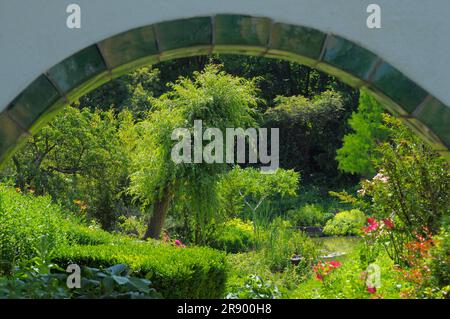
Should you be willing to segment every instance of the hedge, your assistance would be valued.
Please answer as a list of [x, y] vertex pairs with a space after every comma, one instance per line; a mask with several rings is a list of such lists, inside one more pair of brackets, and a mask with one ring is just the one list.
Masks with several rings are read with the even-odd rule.
[[59, 206], [51, 204], [51, 197], [37, 197], [30, 195], [21, 194], [21, 191], [6, 187], [0, 184], [0, 271], [7, 271], [11, 267], [13, 262], [17, 262], [29, 259], [35, 256], [38, 251], [47, 250], [51, 250], [63, 244], [67, 243], [66, 235], [61, 227], [61, 223], [65, 222]]
[[236, 218], [230, 220], [226, 222], [223, 228], [219, 229], [213, 237], [210, 244], [211, 247], [231, 253], [235, 253], [244, 252], [248, 251], [252, 249], [255, 242], [254, 231], [252, 222], [245, 222], [240, 219]]
[[192, 298], [221, 298], [224, 294], [226, 275], [225, 254], [207, 247], [192, 247], [188, 248], [174, 247], [168, 244], [159, 244], [143, 242], [130, 242], [106, 245], [88, 246], [67, 246], [60, 249], [55, 253], [53, 261], [62, 267], [72, 263], [85, 266], [102, 268], [121, 263], [127, 264], [132, 270], [135, 276], [145, 277], [152, 281], [152, 286], [165, 298], [187, 299]]

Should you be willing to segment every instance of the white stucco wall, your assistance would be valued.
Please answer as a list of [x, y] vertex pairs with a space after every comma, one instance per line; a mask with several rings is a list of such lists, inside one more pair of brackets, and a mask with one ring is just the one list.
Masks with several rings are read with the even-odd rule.
[[[243, 14], [268, 17], [278, 22], [307, 26], [342, 36], [351, 40], [372, 51], [398, 69], [444, 103], [450, 106], [450, 0], [247, 0], [32, 0], [0, 0], [0, 112], [39, 75], [57, 63], [79, 50], [108, 37], [136, 27], [174, 19], [225, 13]], [[71, 3], [80, 4], [82, 11], [82, 29], [68, 29], [66, 25], [66, 6]], [[371, 3], [378, 3], [382, 9], [382, 29], [367, 29], [366, 24], [366, 8]]]

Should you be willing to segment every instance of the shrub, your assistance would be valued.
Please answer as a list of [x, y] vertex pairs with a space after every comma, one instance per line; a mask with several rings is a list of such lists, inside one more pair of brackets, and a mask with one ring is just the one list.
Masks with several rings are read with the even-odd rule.
[[160, 296], [155, 289], [151, 288], [151, 282], [146, 279], [129, 276], [129, 271], [127, 265], [123, 264], [117, 264], [102, 270], [94, 268], [84, 267], [82, 271], [82, 280], [80, 289], [74, 289], [72, 292], [72, 298], [89, 298], [126, 299], [148, 299], [159, 298]]
[[16, 190], [0, 185], [0, 271], [9, 271], [13, 263], [17, 261], [31, 259], [35, 254], [44, 239], [50, 250], [67, 242], [64, 231], [60, 226], [63, 217], [60, 207], [51, 203], [50, 197], [35, 197], [29, 194], [24, 196], [19, 189]]
[[211, 247], [226, 251], [232, 253], [244, 252], [249, 250], [253, 247], [255, 240], [254, 235], [254, 231], [252, 222], [245, 222], [240, 219], [236, 218], [230, 220], [226, 222], [222, 229], [218, 230], [211, 243]]
[[12, 264], [33, 258], [44, 240], [49, 250], [54, 250], [61, 246], [68, 244], [81, 245], [97, 245], [127, 240], [125, 236], [114, 235], [102, 230], [97, 225], [86, 226], [76, 222], [64, 214], [61, 206], [54, 204], [49, 196], [34, 196], [30, 194], [23, 194], [20, 189], [15, 189], [0, 185], [0, 270], [7, 271], [11, 269]]
[[450, 286], [450, 236], [448, 231], [443, 230], [439, 235], [435, 237], [435, 247], [432, 248], [431, 253], [432, 258], [431, 263], [431, 272], [434, 280], [437, 286], [440, 287]]
[[166, 298], [218, 298], [223, 296], [226, 276], [225, 271], [225, 254], [209, 248], [202, 247], [182, 248], [160, 243], [146, 242], [129, 242], [125, 244], [118, 243], [114, 245], [81, 246], [63, 247], [55, 253], [54, 261], [62, 266], [74, 263], [79, 265], [99, 268], [121, 263], [127, 264], [137, 277], [145, 277], [151, 281], [156, 290]]
[[343, 211], [335, 215], [332, 219], [327, 222], [323, 230], [325, 234], [330, 235], [338, 236], [351, 235], [357, 235], [361, 234], [361, 230], [364, 225], [366, 220], [366, 217], [362, 211], [355, 209], [347, 211]]
[[120, 237], [116, 235], [113, 235], [105, 231], [94, 225], [88, 226], [77, 224], [69, 221], [60, 226], [64, 229], [64, 231], [69, 244], [74, 245], [96, 245], [107, 244], [118, 240]]
[[129, 236], [140, 238], [144, 236], [146, 228], [146, 223], [143, 217], [139, 217], [133, 215], [128, 217], [126, 216], [120, 216], [119, 218], [118, 231]]
[[250, 275], [247, 279], [242, 287], [240, 287], [234, 292], [229, 293], [226, 297], [228, 299], [276, 299], [281, 297], [281, 294], [277, 286], [270, 281], [269, 280], [265, 280], [259, 276], [255, 275]]
[[317, 258], [317, 252], [314, 244], [312, 240], [297, 230], [293, 229], [289, 222], [285, 221], [280, 218], [276, 218], [271, 224], [266, 231], [266, 235], [262, 245], [264, 258], [271, 271], [276, 272], [281, 272], [291, 265], [290, 259], [295, 253], [302, 257], [302, 261], [297, 268], [298, 271], [302, 272], [308, 268], [310, 263]]
[[334, 267], [332, 271], [327, 274], [325, 280], [320, 280], [316, 277], [311, 278], [308, 282], [299, 286], [296, 290], [291, 292], [289, 296], [291, 298], [336, 299], [362, 299], [377, 298], [396, 299], [400, 298], [401, 290], [406, 287], [408, 283], [401, 281], [392, 261], [384, 252], [377, 257], [372, 267], [379, 270], [381, 274], [381, 285], [377, 287], [369, 285], [370, 281], [368, 277], [369, 272], [369, 268], [362, 266], [359, 260], [357, 251], [355, 251], [338, 267]]
[[31, 260], [24, 263], [14, 269], [11, 276], [0, 278], [0, 299], [67, 299], [71, 298], [76, 299], [94, 298], [121, 299], [133, 299], [158, 298], [159, 294], [152, 288], [150, 280], [129, 276], [127, 268], [124, 264], [115, 265], [106, 269], [102, 270], [87, 267], [83, 267], [81, 275], [81, 287], [76, 289], [68, 289], [67, 282], [68, 274], [57, 266], [40, 257], [36, 257]]
[[308, 226], [319, 227], [323, 226], [328, 219], [332, 218], [333, 214], [329, 213], [325, 213], [320, 205], [316, 204], [307, 204], [297, 209], [288, 211], [287, 213], [289, 218], [294, 225], [298, 227], [306, 227]]

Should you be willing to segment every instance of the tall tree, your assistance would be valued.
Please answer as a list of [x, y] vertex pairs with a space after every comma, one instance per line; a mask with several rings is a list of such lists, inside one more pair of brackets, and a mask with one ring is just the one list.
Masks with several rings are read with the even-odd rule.
[[280, 141], [284, 142], [280, 146], [280, 161], [281, 167], [302, 172], [302, 179], [306, 182], [313, 180], [315, 176], [335, 176], [337, 164], [334, 159], [336, 149], [339, 145], [344, 132], [344, 124], [342, 120], [345, 112], [342, 97], [338, 92], [327, 91], [311, 99], [301, 96], [293, 96], [289, 97], [279, 96], [275, 99], [276, 106], [268, 110], [265, 115], [266, 122], [264, 126], [280, 128]]
[[342, 148], [338, 149], [336, 158], [339, 163], [339, 169], [349, 173], [358, 174], [368, 177], [375, 174], [374, 160], [381, 156], [376, 146], [387, 139], [387, 129], [383, 124], [382, 118], [383, 108], [374, 98], [366, 92], [362, 91], [360, 97], [358, 111], [353, 113], [348, 123], [354, 132], [344, 136]]
[[254, 111], [258, 101], [257, 91], [254, 81], [228, 75], [217, 66], [209, 65], [201, 72], [195, 72], [193, 79], [181, 78], [174, 84], [169, 92], [152, 101], [156, 111], [150, 112], [147, 119], [137, 124], [135, 131], [135, 142], [133, 146], [133, 172], [131, 176], [130, 192], [142, 203], [143, 207], [153, 206], [153, 212], [144, 238], [159, 238], [165, 220], [173, 199], [175, 195], [184, 194], [185, 204], [189, 206], [191, 212], [196, 215], [200, 226], [204, 222], [215, 212], [217, 200], [215, 190], [218, 178], [227, 168], [227, 163], [175, 163], [171, 157], [173, 148], [179, 142], [172, 140], [172, 133], [179, 128], [186, 128], [190, 135], [194, 133], [194, 120], [203, 120], [203, 128], [210, 127], [217, 128], [223, 132], [230, 127], [240, 127], [245, 128], [256, 124], [253, 119]]

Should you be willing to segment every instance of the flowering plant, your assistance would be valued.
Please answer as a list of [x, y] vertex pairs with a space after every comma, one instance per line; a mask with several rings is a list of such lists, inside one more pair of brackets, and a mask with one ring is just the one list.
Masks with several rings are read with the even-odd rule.
[[173, 245], [177, 247], [181, 247], [184, 248], [187, 246], [183, 244], [180, 240], [176, 239], [175, 241], [174, 239]]
[[319, 261], [315, 266], [314, 264], [313, 270], [315, 274], [317, 280], [324, 282], [325, 278], [334, 270], [340, 267], [341, 263], [338, 261]]

